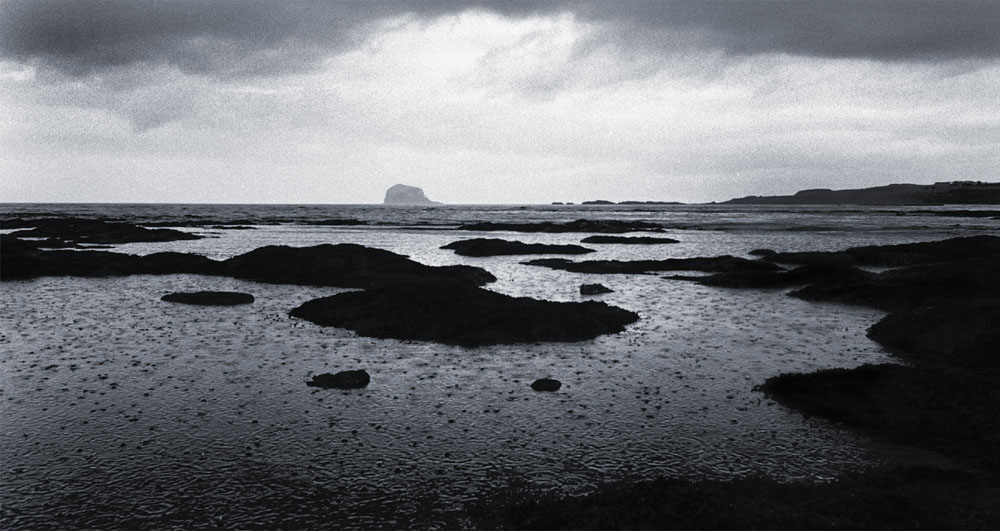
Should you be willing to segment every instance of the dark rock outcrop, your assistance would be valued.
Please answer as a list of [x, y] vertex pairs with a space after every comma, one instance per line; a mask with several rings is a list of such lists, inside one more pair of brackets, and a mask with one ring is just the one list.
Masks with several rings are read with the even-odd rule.
[[325, 373], [313, 376], [311, 381], [306, 382], [307, 386], [326, 388], [345, 389], [357, 389], [366, 387], [370, 382], [370, 376], [364, 369], [356, 370], [341, 371], [334, 374], [329, 373]]
[[45, 276], [74, 276], [91, 277], [120, 276], [142, 274], [219, 274], [219, 263], [203, 256], [169, 252], [140, 256], [103, 251], [44, 251], [27, 242], [5, 235], [1, 240], [0, 265], [0, 280], [12, 280], [27, 279]]
[[580, 286], [579, 290], [581, 295], [595, 295], [614, 292], [610, 288], [598, 283], [592, 284], [584, 284]]
[[[1000, 430], [1000, 418], [995, 413], [1000, 407], [1000, 274], [1000, 239], [992, 235], [913, 244], [861, 247], [827, 255], [849, 256], [864, 265], [903, 266], [877, 274], [832, 276], [790, 293], [802, 299], [867, 305], [891, 312], [869, 329], [868, 335], [894, 354], [915, 360], [915, 366], [883, 365], [821, 371], [810, 374], [785, 374], [768, 380], [760, 389], [779, 400], [806, 413], [825, 416], [906, 444], [932, 449], [996, 474], [1000, 473], [1000, 460], [994, 450]], [[822, 253], [809, 253], [808, 260], [822, 259]]]
[[385, 283], [418, 282], [451, 279], [479, 286], [497, 279], [484, 269], [468, 266], [435, 267], [424, 265], [392, 252], [353, 244], [323, 245], [309, 247], [266, 246], [224, 261], [220, 265], [226, 276], [272, 283], [366, 288]]
[[264, 282], [361, 288], [387, 283], [451, 280], [477, 285], [495, 281], [495, 277], [484, 269], [468, 266], [431, 267], [390, 252], [352, 244], [326, 245], [298, 248], [283, 246], [268, 246], [219, 262], [200, 255], [167, 252], [141, 256], [101, 251], [42, 251], [32, 243], [4, 235], [0, 241], [0, 280], [25, 279], [46, 276], [119, 276], [141, 274], [195, 274], [224, 276]]
[[249, 304], [253, 303], [254, 299], [253, 295], [237, 292], [213, 291], [200, 291], [198, 292], [186, 292], [172, 293], [162, 296], [161, 301], [195, 305], [226, 306]]
[[776, 251], [769, 249], [756, 249], [749, 251], [748, 255], [757, 256], [770, 256], [776, 254]]
[[467, 347], [547, 341], [583, 341], [604, 334], [622, 332], [626, 325], [638, 320], [638, 314], [597, 302], [569, 303], [511, 297], [455, 281], [439, 281], [392, 285], [356, 292], [343, 293], [306, 302], [291, 311], [290, 315], [322, 325], [350, 329], [362, 336], [436, 342]]
[[679, 240], [662, 237], [637, 237], [615, 236], [590, 236], [581, 240], [581, 243], [602, 244], [624, 244], [643, 245], [666, 244], [679, 243]]
[[756, 260], [750, 260], [726, 255], [718, 257], [677, 258], [673, 259], [628, 261], [608, 260], [601, 260], [574, 262], [566, 259], [539, 259], [528, 261], [523, 264], [581, 273], [604, 274], [638, 274], [668, 271], [712, 271], [716, 272], [737, 271], [778, 271], [782, 269], [773, 264]]
[[535, 380], [531, 385], [531, 387], [534, 391], [549, 392], [553, 392], [558, 390], [562, 385], [560, 381], [548, 378], [543, 378]]
[[521, 232], [570, 233], [583, 232], [612, 234], [639, 231], [647, 231], [660, 232], [664, 229], [659, 224], [639, 221], [605, 220], [594, 220], [581, 219], [569, 222], [508, 223], [494, 222], [484, 222], [462, 225], [458, 227], [459, 230], [480, 231], [506, 231]]
[[441, 204], [428, 199], [420, 188], [401, 184], [397, 184], [388, 189], [385, 196], [384, 204], [389, 205], [438, 205]]
[[480, 257], [508, 255], [553, 254], [587, 254], [595, 251], [578, 245], [545, 244], [537, 243], [530, 244], [522, 242], [497, 239], [477, 238], [475, 239], [456, 241], [441, 247], [441, 249], [450, 249], [463, 256]]
[[78, 244], [118, 244], [136, 242], [160, 242], [201, 239], [201, 236], [171, 229], [151, 229], [129, 223], [77, 218], [40, 218], [36, 219], [12, 220], [4, 222], [5, 228], [32, 227], [10, 233], [14, 237], [51, 238]]

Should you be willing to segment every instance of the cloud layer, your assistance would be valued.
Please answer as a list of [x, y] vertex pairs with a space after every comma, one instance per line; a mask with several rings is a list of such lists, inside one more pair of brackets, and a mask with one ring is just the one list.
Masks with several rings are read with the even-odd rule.
[[396, 181], [418, 184], [436, 199], [452, 202], [537, 202], [601, 198], [706, 201], [753, 193], [781, 193], [808, 187], [837, 187], [960, 179], [996, 180], [1000, 159], [1000, 31], [1000, 2], [761, 2], [364, 3], [350, 2], [129, 1], [0, 2], [0, 173], [5, 177], [5, 200], [48, 201], [372, 202]]

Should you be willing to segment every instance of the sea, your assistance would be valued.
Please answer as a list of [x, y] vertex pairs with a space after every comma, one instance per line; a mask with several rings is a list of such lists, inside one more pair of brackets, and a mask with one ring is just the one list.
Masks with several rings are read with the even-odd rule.
[[[476, 222], [529, 222], [607, 219], [656, 222], [681, 243], [665, 245], [600, 245], [577, 260], [627, 260], [747, 254], [762, 247], [779, 251], [837, 250], [855, 246], [905, 243], [1000, 232], [1000, 219], [938, 216], [946, 207], [659, 205], [489, 205], [398, 207], [367, 205], [1, 204], [0, 219], [57, 215], [101, 218], [167, 226], [205, 236], [197, 240], [113, 245], [111, 251], [141, 255], [162, 251], [190, 252], [221, 260], [262, 246], [352, 243], [393, 251], [429, 265], [469, 264], [487, 269], [499, 279], [485, 288], [514, 296], [580, 302], [579, 285], [598, 281], [615, 291], [592, 299], [638, 312], [640, 320], [621, 333], [575, 343], [539, 343], [466, 348], [428, 342], [375, 339], [289, 317], [288, 311], [309, 300], [346, 291], [340, 288], [269, 284], [219, 277], [176, 275], [99, 278], [49, 277], [0, 283], [0, 529], [135, 529], [460, 528], [489, 527], [517, 500], [590, 493], [599, 487], [659, 477], [714, 479], [766, 477], [782, 481], [831, 481], [846, 474], [905, 460], [928, 461], [938, 456], [869, 439], [825, 420], [805, 417], [768, 399], [753, 388], [775, 374], [888, 362], [902, 363], [866, 337], [866, 329], [885, 314], [872, 308], [804, 301], [787, 296], [788, 289], [744, 290], [708, 287], [659, 275], [596, 275], [558, 271], [522, 264], [532, 256], [462, 257], [440, 247], [456, 240], [483, 237], [546, 243], [577, 243], [588, 234], [461, 231], [459, 225]], [[195, 307], [159, 301], [165, 293], [200, 289], [253, 293], [255, 304], [231, 307]], [[364, 368], [373, 380], [363, 391], [322, 390], [304, 385], [312, 374]], [[528, 384], [541, 377], [557, 378], [564, 386], [555, 393], [534, 393]]]

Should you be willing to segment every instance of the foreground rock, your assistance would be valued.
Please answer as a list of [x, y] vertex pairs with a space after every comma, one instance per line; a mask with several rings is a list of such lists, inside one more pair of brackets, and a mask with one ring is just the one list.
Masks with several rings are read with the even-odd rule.
[[602, 244], [620, 244], [643, 245], [668, 244], [679, 243], [679, 240], [661, 237], [638, 237], [616, 236], [590, 236], [581, 240], [581, 243]]
[[255, 300], [253, 295], [237, 292], [213, 291], [201, 291], [197, 292], [183, 292], [167, 294], [160, 298], [162, 301], [195, 305], [224, 306], [251, 304]]
[[883, 364], [865, 365], [852, 369], [830, 369], [808, 374], [783, 374], [768, 379], [759, 389], [769, 396], [806, 414], [826, 417], [903, 444], [929, 448], [994, 474], [1000, 473], [1000, 452], [994, 451], [1000, 429], [1000, 394], [996, 372], [976, 372], [951, 368]]
[[313, 376], [311, 381], [306, 382], [307, 386], [326, 388], [347, 389], [357, 389], [366, 387], [370, 382], [370, 376], [364, 369], [359, 370], [351, 370], [338, 372], [334, 374], [329, 373], [325, 373]]
[[497, 280], [492, 274], [480, 268], [468, 266], [431, 267], [390, 252], [352, 244], [324, 245], [309, 247], [268, 246], [219, 262], [199, 255], [178, 253], [157, 253], [145, 256], [99, 251], [43, 251], [30, 243], [8, 236], [2, 236], [2, 251], [0, 255], [0, 280], [28, 279], [45, 276], [76, 276], [95, 277], [146, 274], [196, 274], [222, 276], [274, 283], [364, 288], [389, 283], [452, 280], [479, 286]]
[[[765, 258], [783, 262], [812, 264], [784, 273], [717, 275], [689, 280], [732, 287], [766, 287], [807, 280], [808, 285], [789, 294], [807, 300], [865, 305], [891, 312], [868, 330], [868, 335], [892, 353], [917, 362], [914, 366], [883, 365], [821, 371], [810, 374], [784, 374], [768, 380], [760, 389], [783, 403], [811, 415], [820, 415], [905, 444], [932, 449], [994, 474], [1000, 474], [1000, 453], [995, 452], [1000, 425], [996, 411], [1000, 409], [1000, 274], [1000, 239], [990, 235], [913, 244], [859, 247], [833, 253], [780, 253]], [[877, 274], [855, 271], [848, 263], [898, 267]]]
[[494, 222], [485, 222], [462, 225], [458, 227], [459, 230], [480, 231], [497, 231], [563, 233], [587, 232], [594, 233], [622, 233], [638, 231], [649, 231], [660, 232], [664, 229], [658, 224], [639, 221], [605, 220], [592, 220], [580, 219], [569, 222], [504, 223]]
[[577, 245], [544, 244], [538, 243], [530, 244], [518, 241], [512, 241], [497, 239], [478, 238], [474, 239], [458, 241], [442, 246], [441, 249], [450, 249], [463, 256], [480, 257], [508, 255], [553, 254], [584, 254], [596, 251]]
[[171, 229], [151, 229], [129, 223], [77, 218], [40, 218], [36, 219], [17, 219], [4, 222], [5, 228], [32, 227], [10, 233], [12, 237], [50, 238], [73, 244], [119, 244], [137, 242], [160, 242], [201, 239], [201, 236]]
[[612, 293], [614, 291], [599, 283], [594, 284], [584, 284], [580, 286], [579, 290], [581, 295], [589, 296], [590, 295], [596, 295], [608, 293]]
[[531, 385], [531, 387], [534, 391], [545, 392], [554, 392], [561, 388], [561, 382], [557, 380], [548, 378], [543, 378], [535, 380]]
[[394, 285], [357, 292], [349, 292], [309, 301], [291, 311], [290, 315], [322, 325], [349, 329], [365, 337], [428, 341], [467, 347], [547, 341], [583, 341], [604, 334], [622, 332], [625, 326], [638, 320], [638, 314], [597, 302], [554, 302], [508, 296], [454, 281], [440, 281]]
[[604, 274], [638, 274], [669, 271], [714, 271], [718, 272], [735, 271], [778, 271], [782, 269], [773, 264], [756, 260], [750, 260], [726, 255], [717, 257], [677, 258], [673, 259], [628, 261], [602, 260], [576, 262], [563, 259], [539, 259], [528, 261], [523, 264], [581, 273]]
[[755, 477], [726, 480], [701, 480], [670, 478], [631, 483], [606, 485], [585, 496], [566, 497], [523, 495], [523, 499], [507, 503], [502, 515], [506, 529], [542, 529], [851, 529], [987, 529], [1000, 527], [1000, 511], [997, 506], [995, 490], [975, 475], [966, 472], [922, 467], [876, 469], [844, 477], [832, 482], [779, 481], [772, 478]]

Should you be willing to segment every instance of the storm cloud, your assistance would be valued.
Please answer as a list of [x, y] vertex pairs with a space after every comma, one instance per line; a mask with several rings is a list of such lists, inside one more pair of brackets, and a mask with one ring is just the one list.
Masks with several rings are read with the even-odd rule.
[[124, 0], [8, 0], [0, 5], [0, 52], [3, 56], [77, 76], [135, 64], [168, 65], [186, 72], [219, 75], [274, 75], [310, 69], [325, 58], [360, 44], [385, 21], [401, 17], [430, 18], [472, 10], [483, 10], [510, 17], [568, 13], [585, 22], [600, 24], [607, 30], [602, 35], [636, 47], [663, 48], [672, 51], [687, 48], [717, 50], [733, 55], [772, 53], [833, 58], [860, 58], [884, 61], [935, 61], [1000, 57], [1000, 1], [831, 2], [801, 1], [746, 2], [742, 1], [489, 2], [417, 1], [410, 2], [242, 1], [171, 0], [143, 2]]

